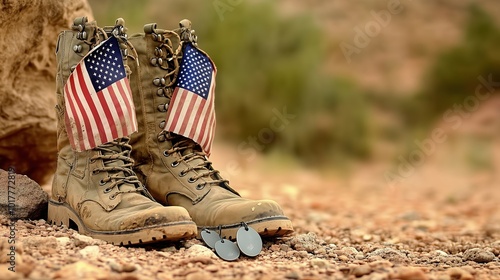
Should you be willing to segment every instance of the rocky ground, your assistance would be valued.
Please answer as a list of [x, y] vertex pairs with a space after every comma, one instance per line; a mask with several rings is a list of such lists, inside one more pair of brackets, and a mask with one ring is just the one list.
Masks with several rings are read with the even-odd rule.
[[[500, 213], [498, 207], [500, 189], [488, 176], [472, 181], [458, 180], [455, 172], [447, 182], [443, 172], [430, 169], [417, 172], [398, 184], [390, 185], [381, 180], [384, 169], [359, 167], [359, 175], [348, 176], [344, 178], [330, 174], [320, 174], [290, 166], [273, 169], [257, 160], [247, 167], [242, 161], [241, 174], [230, 174], [233, 185], [247, 198], [273, 198], [281, 204], [294, 223], [295, 233], [284, 238], [264, 241], [264, 249], [256, 258], [240, 257], [237, 261], [227, 262], [220, 259], [199, 240], [161, 244], [144, 247], [118, 247], [81, 235], [70, 229], [49, 225], [44, 219], [15, 221], [16, 274], [8, 270], [9, 242], [11, 221], [3, 215], [0, 219], [0, 279], [227, 279], [440, 279], [444, 280], [473, 279], [500, 279]], [[214, 162], [221, 162], [226, 158], [214, 158]]]

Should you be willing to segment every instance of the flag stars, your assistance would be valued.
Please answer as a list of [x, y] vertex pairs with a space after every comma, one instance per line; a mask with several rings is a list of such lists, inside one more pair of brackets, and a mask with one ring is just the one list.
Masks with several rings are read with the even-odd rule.
[[124, 67], [122, 67], [121, 53], [118, 46], [112, 37], [108, 41], [104, 41], [101, 45], [97, 46], [83, 61], [85, 64], [88, 75], [96, 91], [99, 91], [104, 89], [116, 82], [120, 79], [125, 78], [124, 72]]

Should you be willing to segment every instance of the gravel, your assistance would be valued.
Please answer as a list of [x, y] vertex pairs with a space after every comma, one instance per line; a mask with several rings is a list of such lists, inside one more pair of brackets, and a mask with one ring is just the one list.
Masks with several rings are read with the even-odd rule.
[[[114, 279], [118, 280], [177, 279], [356, 279], [404, 280], [433, 279], [439, 280], [488, 279], [500, 279], [500, 232], [494, 230], [491, 221], [498, 221], [497, 203], [500, 199], [499, 191], [493, 187], [485, 192], [442, 188], [438, 190], [424, 189], [413, 192], [409, 187], [397, 195], [389, 189], [375, 189], [369, 185], [346, 190], [341, 187], [324, 188], [324, 182], [302, 174], [300, 178], [294, 178], [296, 185], [287, 184], [286, 192], [276, 188], [269, 189], [256, 178], [260, 177], [249, 173], [246, 179], [249, 190], [246, 196], [252, 198], [271, 197], [279, 202], [292, 220], [296, 231], [290, 236], [277, 239], [264, 239], [262, 252], [255, 258], [242, 256], [235, 262], [225, 262], [200, 241], [195, 239], [182, 242], [151, 245], [144, 247], [119, 247], [79, 234], [71, 229], [47, 224], [44, 219], [10, 221], [6, 216], [0, 216], [0, 279]], [[15, 273], [9, 270], [10, 226], [15, 227]], [[271, 175], [268, 183], [279, 186], [283, 177], [273, 180]], [[290, 188], [297, 188], [292, 192], [308, 194], [301, 196], [289, 196]], [[451, 194], [461, 197], [458, 201], [446, 198]], [[433, 191], [432, 199], [428, 199], [428, 193]]]

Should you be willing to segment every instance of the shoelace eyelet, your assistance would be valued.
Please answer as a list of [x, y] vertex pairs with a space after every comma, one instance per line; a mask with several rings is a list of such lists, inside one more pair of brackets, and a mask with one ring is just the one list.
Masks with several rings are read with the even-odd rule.
[[107, 182], [105, 182], [102, 178], [99, 183], [100, 186], [103, 186], [107, 184]]
[[166, 149], [164, 152], [163, 150], [163, 154], [165, 157], [169, 157], [170, 155]]
[[189, 183], [193, 183], [197, 181], [198, 179], [199, 178], [194, 178], [190, 177], [188, 180]]
[[109, 197], [110, 200], [114, 200], [116, 198], [116, 194], [114, 194], [110, 196]]
[[179, 173], [179, 177], [183, 177], [188, 173], [186, 172], [182, 171]]
[[180, 163], [177, 161], [175, 161], [171, 163], [172, 168], [173, 167], [177, 167]]
[[198, 184], [196, 187], [197, 190], [202, 190], [205, 186], [205, 184]]
[[110, 188], [106, 188], [104, 191], [105, 194], [111, 192], [112, 189]]

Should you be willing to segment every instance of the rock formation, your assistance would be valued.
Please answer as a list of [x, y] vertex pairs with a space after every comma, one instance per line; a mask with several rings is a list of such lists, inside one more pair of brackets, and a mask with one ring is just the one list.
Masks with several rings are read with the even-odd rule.
[[55, 83], [56, 70], [55, 47], [59, 32], [70, 27], [74, 18], [80, 16], [87, 16], [92, 19], [90, 8], [86, 0], [2, 0], [0, 4], [0, 56], [2, 60], [0, 64], [0, 168], [6, 170], [11, 166], [15, 168], [18, 173], [25, 174], [41, 184], [46, 183], [55, 169], [56, 152]]

